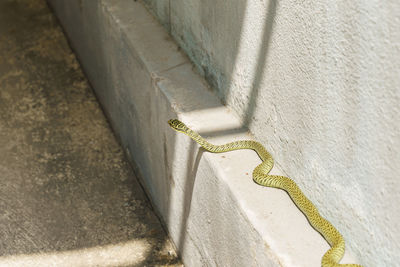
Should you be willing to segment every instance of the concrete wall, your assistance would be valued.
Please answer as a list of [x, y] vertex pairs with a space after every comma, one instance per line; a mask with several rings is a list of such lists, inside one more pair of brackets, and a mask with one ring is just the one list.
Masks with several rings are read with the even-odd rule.
[[[178, 117], [203, 134], [214, 137], [210, 140], [225, 143], [236, 138], [250, 138], [245, 129], [230, 131], [241, 127], [239, 120], [227, 109], [209, 89], [204, 80], [194, 72], [192, 65], [158, 22], [150, 15], [139, 1], [117, 0], [85, 1], [75, 0], [48, 0], [59, 18], [100, 102], [148, 194], [165, 225], [186, 266], [318, 266], [321, 256], [327, 249], [327, 244], [310, 226], [285, 193], [278, 190], [266, 191], [252, 182], [249, 173], [260, 162], [255, 153], [248, 151], [223, 156], [206, 153], [187, 137], [172, 130], [167, 123], [168, 119]], [[283, 217], [292, 224], [292, 229], [280, 223]], [[347, 261], [354, 262], [350, 255], [346, 255]]]
[[[338, 3], [327, 5], [321, 2], [255, 1], [198, 1], [188, 0], [158, 1], [146, 0], [148, 7], [175, 39], [180, 47], [173, 42], [165, 30], [151, 18], [139, 1], [121, 0], [48, 0], [60, 19], [94, 89], [156, 208], [167, 227], [187, 266], [317, 266], [328, 245], [308, 224], [304, 217], [282, 191], [256, 186], [247, 174], [260, 162], [252, 152], [240, 151], [221, 156], [203, 152], [185, 136], [177, 135], [166, 124], [167, 119], [177, 116], [202, 133], [221, 143], [251, 137], [246, 132], [248, 128], [272, 153], [278, 165], [277, 172], [285, 173], [294, 179], [328, 219], [344, 234], [349, 248], [356, 256], [345, 256], [344, 262], [355, 262], [355, 257], [366, 266], [394, 266], [399, 262], [400, 214], [395, 205], [400, 200], [398, 171], [399, 167], [399, 77], [399, 8], [395, 1], [359, 3]], [[197, 75], [182, 50], [188, 55], [208, 84]]]
[[400, 5], [397, 0], [381, 1], [273, 1], [177, 0], [167, 1], [145, 0], [149, 7], [188, 55], [222, 101], [239, 115], [244, 125], [248, 127], [258, 140], [265, 143], [285, 173], [295, 180], [321, 211], [344, 234], [348, 245], [357, 255], [365, 266], [394, 266], [400, 262], [400, 210], [397, 206], [400, 201], [400, 118]]

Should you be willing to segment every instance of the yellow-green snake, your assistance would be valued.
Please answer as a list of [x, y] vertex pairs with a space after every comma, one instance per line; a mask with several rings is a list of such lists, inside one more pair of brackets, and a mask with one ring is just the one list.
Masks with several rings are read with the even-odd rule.
[[296, 205], [305, 215], [312, 226], [324, 237], [331, 247], [323, 256], [321, 262], [321, 267], [335, 267], [339, 266], [346, 267], [362, 267], [361, 265], [353, 264], [338, 264], [345, 252], [345, 242], [342, 236], [332, 224], [320, 215], [317, 209], [313, 204], [302, 192], [296, 183], [291, 179], [285, 176], [269, 175], [274, 163], [272, 157], [262, 144], [258, 142], [250, 140], [245, 140], [232, 142], [222, 145], [214, 145], [208, 142], [196, 132], [190, 129], [183, 123], [176, 119], [172, 119], [167, 122], [176, 131], [181, 132], [187, 135], [191, 138], [207, 151], [215, 153], [219, 153], [242, 149], [250, 149], [255, 151], [263, 162], [255, 168], [253, 172], [253, 180], [258, 184], [264, 186], [278, 188], [286, 191]]

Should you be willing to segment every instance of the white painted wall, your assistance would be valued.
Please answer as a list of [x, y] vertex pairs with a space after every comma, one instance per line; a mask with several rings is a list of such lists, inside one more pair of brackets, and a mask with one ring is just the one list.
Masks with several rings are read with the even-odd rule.
[[348, 245], [365, 266], [396, 266], [400, 261], [400, 176], [400, 26], [400, 2], [396, 0], [378, 1], [305, 1], [195, 0], [173, 0], [165, 1], [145, 0], [153, 10], [226, 105], [236, 112], [257, 139], [266, 145], [282, 169], [297, 182], [309, 198], [318, 206], [320, 210], [344, 235]]

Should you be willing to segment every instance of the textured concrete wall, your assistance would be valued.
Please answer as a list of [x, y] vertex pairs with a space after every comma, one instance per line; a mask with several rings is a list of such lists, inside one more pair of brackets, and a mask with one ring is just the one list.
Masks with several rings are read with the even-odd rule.
[[162, 16], [156, 12], [175, 38], [222, 100], [238, 114], [258, 140], [266, 144], [281, 168], [301, 186], [305, 192], [317, 205], [322, 213], [334, 223], [344, 235], [348, 244], [366, 266], [395, 266], [400, 260], [400, 210], [396, 207], [400, 200], [400, 181], [399, 177], [400, 161], [400, 107], [400, 5], [397, 0], [383, 1], [276, 1], [172, 0], [167, 7], [164, 1], [146, 0], [151, 8], [166, 10]]

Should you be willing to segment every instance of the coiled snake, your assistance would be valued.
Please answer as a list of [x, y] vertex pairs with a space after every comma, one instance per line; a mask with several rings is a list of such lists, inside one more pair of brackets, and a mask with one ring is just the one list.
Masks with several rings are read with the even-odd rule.
[[183, 123], [176, 119], [168, 120], [169, 125], [175, 130], [183, 133], [187, 135], [191, 138], [207, 151], [215, 153], [219, 153], [242, 149], [251, 149], [255, 151], [263, 162], [255, 168], [253, 172], [253, 180], [258, 184], [264, 186], [278, 188], [286, 191], [296, 205], [305, 215], [312, 226], [324, 237], [331, 247], [323, 256], [321, 262], [321, 267], [334, 267], [338, 266], [347, 267], [362, 267], [361, 265], [353, 264], [338, 264], [345, 252], [345, 242], [342, 236], [334, 226], [320, 215], [317, 209], [313, 204], [302, 192], [295, 182], [291, 179], [284, 176], [268, 175], [273, 166], [273, 158], [263, 146], [263, 145], [255, 141], [247, 140], [233, 142], [222, 145], [214, 145], [208, 142], [196, 132], [191, 130]]

